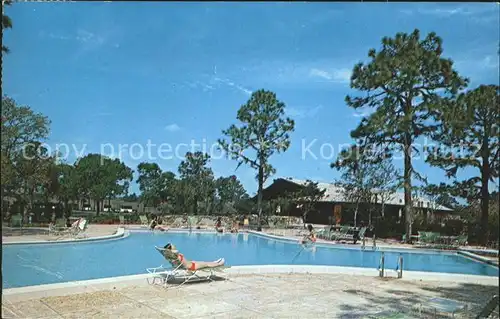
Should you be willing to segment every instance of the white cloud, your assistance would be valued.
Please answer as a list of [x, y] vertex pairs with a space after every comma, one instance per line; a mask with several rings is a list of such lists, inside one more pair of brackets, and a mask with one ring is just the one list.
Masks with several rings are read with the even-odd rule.
[[310, 74], [311, 76], [315, 76], [324, 78], [328, 80], [331, 80], [331, 75], [327, 72], [326, 71], [313, 68], [312, 70], [311, 68]]
[[454, 64], [455, 67], [460, 74], [469, 78], [474, 81], [482, 81], [482, 79], [487, 78], [491, 80], [496, 75], [498, 80], [498, 74], [499, 62], [498, 57], [491, 54], [483, 54], [482, 56], [477, 54], [471, 55], [469, 54], [456, 61]]
[[285, 110], [286, 115], [291, 117], [295, 119], [306, 118], [311, 118], [315, 116], [323, 107], [323, 105], [318, 105], [318, 106], [311, 108], [306, 108], [302, 107], [298, 108], [294, 107], [287, 107]]
[[424, 15], [429, 15], [444, 18], [456, 16], [468, 17], [472, 18], [475, 22], [486, 22], [491, 21], [495, 16], [498, 21], [498, 11], [497, 4], [475, 4], [471, 5], [463, 5], [456, 7], [450, 7], [449, 5], [435, 6], [420, 6], [415, 9], [406, 9], [400, 10], [401, 13], [409, 15], [417, 14]]
[[323, 70], [325, 69], [312, 68], [308, 74], [312, 77], [319, 77], [327, 80], [330, 81], [338, 83], [349, 83], [350, 81], [351, 74], [351, 70], [347, 69], [348, 68], [334, 69], [330, 71]]
[[487, 68], [498, 69], [499, 65], [499, 61], [498, 56], [496, 57], [494, 57], [490, 55], [488, 55], [481, 60], [480, 64], [483, 68]]
[[196, 81], [192, 82], [185, 82], [188, 86], [195, 89], [199, 88], [200, 89], [204, 92], [215, 90], [215, 87], [206, 83], [204, 83], [199, 81]]
[[79, 29], [75, 38], [78, 41], [84, 43], [99, 45], [104, 43], [106, 41], [103, 37], [95, 35], [94, 33], [81, 29]]
[[231, 87], [235, 88], [243, 93], [247, 95], [251, 95], [252, 93], [252, 91], [240, 85], [235, 83], [232, 80], [216, 77], [213, 78], [214, 81], [223, 83]]
[[367, 117], [368, 116], [372, 113], [373, 113], [373, 110], [365, 110], [363, 111], [355, 111], [353, 112], [353, 116], [357, 118], [363, 117]]
[[180, 130], [180, 128], [177, 124], [173, 123], [173, 124], [168, 125], [165, 127], [165, 131], [166, 130], [170, 132], [175, 132]]
[[105, 43], [105, 38], [83, 29], [78, 29], [75, 36], [75, 34], [71, 35], [51, 32], [40, 31], [39, 33], [40, 37], [46, 37], [51, 39], [68, 41], [69, 40], [74, 40], [87, 45], [100, 45]]

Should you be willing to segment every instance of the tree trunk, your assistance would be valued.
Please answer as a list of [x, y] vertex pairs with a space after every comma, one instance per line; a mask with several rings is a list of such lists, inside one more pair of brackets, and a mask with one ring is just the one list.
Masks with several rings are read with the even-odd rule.
[[71, 211], [69, 206], [69, 202], [68, 200], [64, 200], [64, 205], [65, 217], [69, 217], [71, 215]]
[[263, 197], [264, 169], [263, 165], [264, 165], [263, 161], [261, 160], [259, 164], [258, 179], [258, 192], [257, 201], [258, 221], [258, 229], [256, 230], [261, 231], [262, 229], [261, 225], [262, 226], [261, 222], [262, 218], [262, 201]]
[[100, 212], [100, 202], [99, 200], [95, 200], [96, 214], [96, 216], [99, 216]]
[[372, 222], [372, 210], [370, 207], [369, 212], [369, 217], [368, 226], [370, 226], [371, 228]]
[[408, 133], [405, 134], [404, 151], [404, 188], [405, 212], [406, 240], [405, 238], [406, 243], [411, 243], [412, 227], [412, 221], [413, 217], [412, 210], [412, 182], [411, 180], [412, 174], [411, 152], [412, 144], [411, 137]]
[[354, 214], [354, 225], [352, 226], [356, 227], [357, 223], [357, 216], [359, 208], [359, 200], [356, 204], [356, 206]]
[[481, 149], [482, 156], [481, 179], [481, 214], [480, 221], [481, 229], [479, 241], [481, 245], [486, 246], [488, 242], [489, 234], [489, 229], [488, 220], [490, 195], [489, 194], [489, 184], [488, 186], [490, 176], [489, 171], [490, 171], [489, 162], [488, 138], [486, 135], [483, 140], [482, 151]]

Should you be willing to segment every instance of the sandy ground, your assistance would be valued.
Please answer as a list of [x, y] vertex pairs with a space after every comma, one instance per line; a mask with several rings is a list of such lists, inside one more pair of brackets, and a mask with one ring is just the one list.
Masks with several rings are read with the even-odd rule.
[[[234, 275], [223, 281], [201, 282], [186, 284], [182, 286], [170, 285], [166, 288], [158, 285], [148, 285], [145, 280], [132, 286], [120, 287], [114, 284], [102, 290], [80, 294], [70, 294], [20, 301], [16, 301], [8, 296], [2, 296], [2, 318], [182, 318], [365, 318], [387, 318], [387, 314], [394, 312], [401, 314], [402, 318], [442, 318], [451, 317], [453, 309], [445, 312], [440, 302], [445, 302], [455, 308], [454, 318], [472, 318], [494, 293], [498, 292], [498, 286], [482, 286], [467, 284], [457, 284], [442, 282], [426, 282], [362, 276], [303, 274], [257, 274], [253, 275]], [[498, 306], [495, 313], [491, 318], [498, 318]]]

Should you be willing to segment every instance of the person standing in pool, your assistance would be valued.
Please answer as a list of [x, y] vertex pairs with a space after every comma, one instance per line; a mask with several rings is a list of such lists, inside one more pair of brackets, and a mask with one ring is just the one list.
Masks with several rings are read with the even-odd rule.
[[316, 241], [316, 235], [312, 225], [308, 223], [307, 228], [309, 232], [308, 234], [304, 236], [301, 242], [303, 244], [311, 243], [315, 243]]
[[179, 252], [173, 244], [169, 243], [164, 246], [163, 254], [166, 259], [170, 261], [175, 265], [178, 266], [182, 265], [185, 269], [192, 271], [199, 270], [205, 268], [215, 268], [219, 267], [224, 266], [225, 262], [224, 258], [221, 258], [213, 262], [191, 261], [186, 259], [183, 254]]

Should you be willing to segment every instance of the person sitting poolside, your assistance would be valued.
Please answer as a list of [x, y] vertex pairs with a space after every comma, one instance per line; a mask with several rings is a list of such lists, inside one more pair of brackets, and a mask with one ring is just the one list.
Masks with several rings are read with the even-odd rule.
[[158, 216], [155, 215], [152, 220], [150, 224], [150, 229], [153, 230], [157, 230], [164, 231], [168, 230], [168, 227], [161, 225], [160, 220], [159, 222]]
[[223, 231], [221, 217], [218, 217], [218, 218], [215, 225], [215, 230], [220, 233], [224, 232]]
[[165, 249], [163, 253], [165, 258], [172, 262], [173, 265], [177, 266], [182, 265], [186, 270], [194, 271], [206, 268], [215, 268], [223, 266], [225, 263], [225, 259], [221, 258], [213, 262], [191, 261], [185, 258], [183, 254], [179, 252], [173, 244], [169, 243], [163, 247]]
[[238, 225], [238, 221], [237, 219], [233, 221], [232, 227], [230, 231], [232, 233], [238, 233], [239, 223]]
[[302, 240], [301, 243], [304, 244], [311, 243], [315, 243], [316, 241], [316, 235], [314, 231], [313, 226], [310, 224], [308, 224], [307, 227], [309, 234], [305, 235]]

